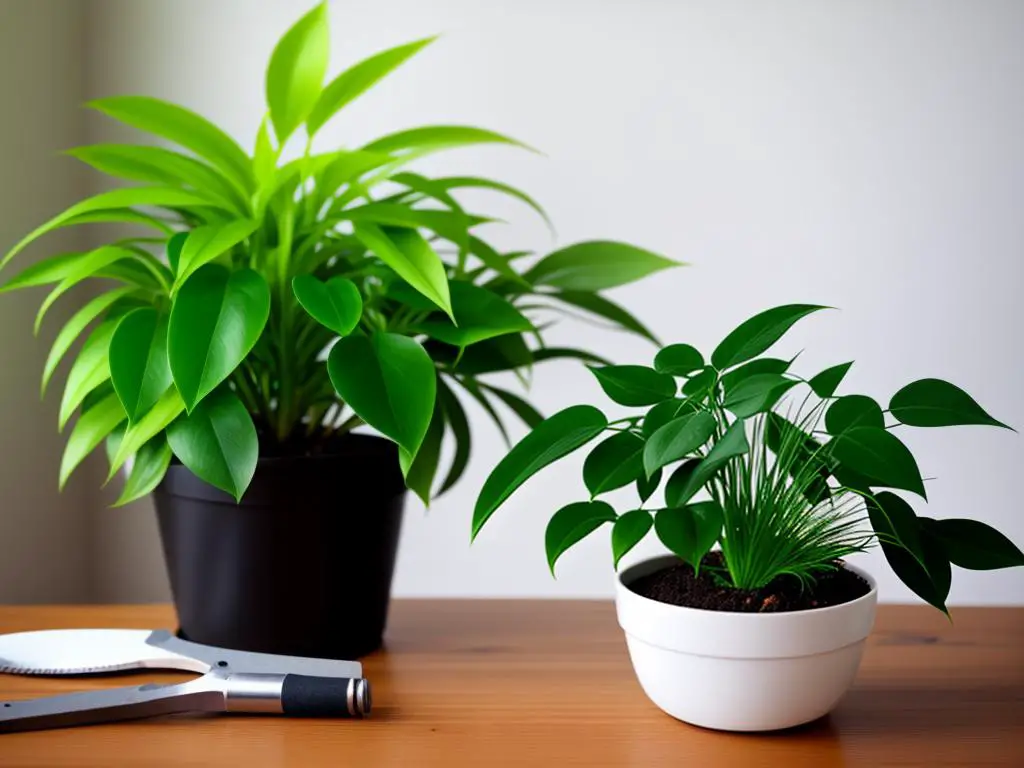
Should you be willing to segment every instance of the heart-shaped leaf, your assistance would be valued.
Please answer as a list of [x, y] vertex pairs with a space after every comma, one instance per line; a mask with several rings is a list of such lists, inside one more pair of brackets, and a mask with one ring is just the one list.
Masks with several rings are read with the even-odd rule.
[[690, 504], [681, 508], [664, 509], [658, 512], [655, 518], [655, 529], [659, 538], [667, 548], [698, 571], [703, 558], [710, 550], [720, 536], [723, 524], [723, 514], [720, 506], [716, 502], [709, 501]]
[[783, 336], [788, 329], [800, 319], [825, 307], [813, 305], [787, 305], [774, 308], [758, 314], [743, 323], [730, 333], [718, 346], [712, 354], [712, 363], [718, 370], [723, 371], [757, 356], [764, 352]]
[[328, 372], [338, 394], [366, 423], [394, 441], [412, 456], [416, 455], [425, 436], [433, 414], [436, 395], [436, 374], [433, 362], [420, 344], [412, 338], [390, 333], [376, 333], [372, 336], [346, 336], [332, 347], [328, 360]]
[[596, 292], [635, 281], [658, 271], [681, 264], [664, 257], [625, 243], [610, 241], [588, 241], [574, 244], [553, 252], [540, 260], [522, 276], [533, 285], [545, 285], [566, 290]]
[[644, 442], [640, 437], [628, 432], [620, 432], [599, 443], [586, 458], [583, 468], [583, 480], [592, 498], [609, 491], [626, 486], [635, 481], [643, 474], [643, 462]]
[[553, 576], [556, 562], [563, 553], [606, 522], [613, 522], [617, 519], [615, 512], [607, 503], [599, 501], [573, 503], [561, 508], [552, 517], [545, 532], [545, 546], [549, 567]]
[[693, 346], [686, 344], [673, 344], [660, 350], [655, 357], [654, 367], [658, 372], [673, 375], [687, 376], [705, 366], [703, 355]]
[[884, 416], [881, 408], [876, 401], [869, 397], [861, 395], [846, 395], [835, 400], [829, 407], [825, 415], [825, 423], [827, 431], [833, 436], [837, 436], [850, 429], [857, 427], [872, 427], [884, 430], [885, 424]]
[[654, 520], [650, 512], [642, 509], [636, 509], [625, 513], [617, 518], [614, 524], [611, 537], [614, 566], [617, 570], [621, 558], [631, 550], [645, 537], [652, 527]]
[[935, 427], [959, 425], [988, 425], [1010, 428], [1003, 423], [990, 416], [967, 392], [948, 382], [937, 379], [921, 379], [905, 386], [892, 397], [889, 408], [893, 416], [905, 425], [920, 427]]
[[255, 472], [259, 452], [258, 437], [251, 417], [240, 399], [228, 387], [221, 387], [202, 400], [189, 414], [176, 420], [167, 427], [167, 440], [175, 456], [199, 478], [229, 494], [239, 501], [250, 483]]
[[648, 440], [643, 453], [643, 467], [649, 477], [658, 469], [692, 453], [707, 442], [715, 432], [717, 422], [713, 415], [705, 411], [689, 413], [675, 419], [657, 430]]
[[534, 331], [533, 324], [514, 306], [493, 292], [467, 282], [453, 280], [448, 284], [456, 325], [449, 321], [427, 321], [419, 324], [418, 329], [434, 338], [457, 347], [464, 347], [488, 339], [512, 333]]
[[117, 326], [110, 343], [109, 358], [111, 381], [128, 417], [130, 423], [134, 423], [156, 403], [171, 384], [172, 379], [167, 352], [168, 316], [159, 314], [155, 309], [146, 307], [134, 310], [123, 317]]
[[927, 518], [921, 518], [921, 522], [925, 530], [937, 540], [951, 563], [963, 568], [974, 570], [986, 570], [1024, 566], [1024, 553], [1007, 537], [995, 529], [981, 522], [968, 519], [952, 519], [934, 520]]
[[232, 272], [220, 265], [208, 264], [195, 272], [181, 287], [172, 306], [168, 331], [168, 357], [174, 382], [188, 410], [192, 409], [232, 373], [251, 350], [265, 327], [270, 312], [270, 291], [261, 274], [247, 268]]
[[676, 384], [672, 376], [658, 372], [653, 369], [636, 365], [616, 365], [590, 368], [607, 396], [617, 403], [628, 406], [642, 406], [655, 404], [673, 396], [676, 391]]
[[483, 526], [498, 507], [519, 487], [528, 479], [546, 466], [586, 444], [608, 427], [607, 418], [597, 409], [587, 404], [569, 407], [547, 418], [516, 444], [495, 468], [485, 482], [476, 502], [473, 516], [472, 537], [476, 537]]
[[362, 315], [363, 303], [358, 287], [349, 279], [339, 276], [334, 277], [324, 283], [309, 273], [293, 277], [292, 286], [293, 292], [300, 304], [311, 317], [340, 336], [347, 336], [356, 328]]
[[832, 397], [852, 365], [852, 361], [841, 364], [826, 369], [810, 379], [808, 383], [817, 396], [824, 399]]
[[868, 478], [876, 485], [907, 490], [926, 498], [926, 493], [917, 463], [908, 448], [892, 433], [874, 426], [852, 427], [833, 439], [829, 444], [831, 455], [843, 465]]
[[295, 23], [281, 38], [273, 51], [266, 74], [266, 97], [277, 138], [282, 146], [296, 128], [306, 120], [320, 96], [329, 56], [329, 32], [326, 3], [320, 3]]

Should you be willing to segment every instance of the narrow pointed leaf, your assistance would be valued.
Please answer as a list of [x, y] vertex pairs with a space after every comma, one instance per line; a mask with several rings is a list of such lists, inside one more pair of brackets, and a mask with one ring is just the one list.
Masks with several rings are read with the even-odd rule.
[[951, 563], [960, 567], [973, 570], [988, 570], [1024, 566], [1024, 553], [1007, 537], [992, 527], [978, 521], [967, 519], [952, 519], [934, 520], [927, 518], [921, 518], [924, 529], [938, 541]]
[[363, 147], [366, 151], [382, 153], [393, 153], [414, 150], [418, 151], [425, 150], [429, 151], [488, 143], [506, 144], [531, 149], [526, 145], [516, 140], [488, 130], [469, 126], [450, 126], [440, 125], [415, 128], [393, 133], [375, 140]]
[[494, 190], [515, 198], [526, 204], [542, 217], [550, 230], [554, 230], [553, 224], [544, 209], [530, 196], [524, 192], [507, 184], [489, 179], [477, 177], [444, 177], [433, 180], [446, 189], [473, 188]]
[[489, 385], [482, 385], [485, 390], [499, 399], [523, 421], [526, 426], [532, 429], [544, 420], [544, 416], [527, 401], [511, 392]]
[[320, 96], [329, 58], [329, 33], [326, 3], [319, 3], [288, 30], [276, 45], [268, 66], [266, 78], [266, 99], [278, 141], [282, 147], [295, 129], [306, 120]]
[[810, 379], [808, 383], [817, 396], [824, 399], [832, 397], [839, 385], [845, 377], [853, 363], [851, 360], [850, 362], [840, 364], [826, 369]]
[[214, 224], [197, 227], [191, 231], [182, 246], [175, 271], [176, 275], [174, 290], [180, 290], [181, 285], [199, 269], [226, 253], [249, 237], [256, 229], [257, 223], [249, 219], [239, 219], [223, 224]]
[[124, 408], [130, 423], [134, 423], [157, 402], [172, 382], [172, 378], [167, 353], [168, 320], [166, 315], [162, 315], [152, 308], [147, 307], [134, 310], [123, 317], [118, 324], [110, 343], [109, 360], [111, 379], [114, 389]]
[[86, 254], [82, 252], [69, 252], [50, 257], [37, 262], [29, 266], [0, 286], [0, 293], [30, 287], [60, 282]]
[[347, 336], [358, 326], [363, 310], [362, 298], [358, 288], [351, 280], [337, 275], [324, 283], [309, 273], [293, 277], [292, 286], [293, 292], [300, 304], [313, 319], [340, 336]]
[[59, 476], [59, 486], [62, 490], [70, 475], [86, 456], [120, 424], [125, 420], [125, 412], [116, 395], [112, 393], [84, 412], [77, 421], [69, 436], [61, 462]]
[[181, 255], [185, 242], [189, 238], [191, 233], [188, 231], [182, 231], [176, 233], [168, 239], [166, 247], [166, 254], [168, 265], [173, 274], [177, 274], [181, 259]]
[[[555, 299], [585, 310], [593, 314], [615, 323], [625, 329], [643, 337], [657, 344], [658, 340], [648, 328], [622, 307], [596, 293], [577, 291], [562, 291], [550, 295]], [[664, 374], [671, 371], [659, 370], [656, 358], [655, 369]]]
[[135, 456], [131, 471], [119, 496], [112, 506], [120, 507], [130, 503], [146, 495], [155, 489], [163, 479], [170, 464], [172, 452], [164, 435], [158, 435], [143, 446]]
[[843, 432], [829, 443], [831, 455], [843, 465], [870, 479], [874, 485], [907, 490], [926, 498], [926, 493], [917, 463], [909, 450], [896, 436], [886, 430], [870, 426], [858, 427]]
[[166, 429], [186, 408], [175, 386], [171, 386], [152, 409], [144, 415], [140, 421], [128, 428], [118, 443], [110, 462], [108, 481], [118, 472], [128, 458], [136, 454], [148, 442]]
[[989, 425], [1010, 428], [1005, 424], [991, 417], [967, 392], [948, 382], [938, 379], [921, 379], [904, 387], [891, 398], [889, 409], [893, 416], [905, 425], [920, 427], [933, 427], [963, 425]]
[[62, 430], [72, 415], [88, 394], [110, 378], [110, 371], [108, 359], [109, 346], [116, 327], [116, 321], [107, 321], [97, 326], [86, 340], [69, 372], [59, 410], [59, 428]]
[[549, 567], [553, 576], [556, 562], [564, 552], [605, 523], [616, 521], [616, 513], [607, 503], [599, 501], [589, 501], [570, 504], [560, 509], [552, 516], [545, 533], [545, 546]]
[[612, 241], [588, 241], [571, 245], [545, 256], [523, 275], [526, 280], [535, 285], [544, 285], [571, 291], [595, 292], [633, 282], [661, 270], [681, 264], [649, 251], [624, 243]]
[[686, 344], [674, 344], [661, 349], [656, 356], [654, 362], [654, 368], [659, 372], [675, 376], [687, 376], [701, 369], [705, 366], [703, 355], [693, 346]]
[[751, 359], [764, 352], [783, 336], [799, 319], [827, 307], [812, 305], [786, 305], [767, 310], [742, 323], [721, 342], [712, 354], [712, 363], [718, 370], [722, 371]]
[[648, 438], [643, 454], [643, 467], [649, 477], [658, 469], [690, 454], [706, 443], [714, 434], [717, 422], [714, 416], [704, 410], [696, 413], [688, 413], [673, 420], [661, 427]]
[[438, 466], [441, 445], [445, 429], [444, 409], [437, 402], [422, 443], [414, 456], [403, 447], [399, 447], [399, 459], [407, 487], [411, 490], [429, 507], [432, 498], [431, 491]]
[[134, 258], [132, 252], [115, 246], [104, 246], [82, 255], [57, 285], [50, 292], [41, 304], [37, 312], [34, 324], [34, 332], [38, 333], [46, 315], [55, 302], [73, 288], [85, 280], [95, 277], [99, 277], [104, 269], [117, 262]]
[[619, 365], [615, 366], [595, 367], [590, 368], [607, 396], [617, 403], [628, 406], [642, 406], [655, 404], [674, 396], [676, 392], [676, 382], [672, 377], [643, 366], [631, 365]]
[[629, 432], [619, 432], [599, 443], [586, 457], [583, 467], [583, 477], [585, 485], [593, 498], [599, 495], [633, 483], [644, 474], [643, 458], [645, 445], [643, 439]]
[[617, 569], [621, 558], [631, 550], [647, 535], [654, 523], [654, 519], [648, 510], [637, 509], [625, 513], [617, 518], [613, 526], [611, 539], [613, 558], [613, 566]]
[[444, 410], [445, 419], [451, 430], [455, 443], [454, 453], [448, 473], [437, 494], [438, 496], [446, 492], [457, 483], [464, 473], [471, 453], [472, 443], [471, 433], [463, 406], [451, 389], [439, 378], [437, 384], [437, 396]]

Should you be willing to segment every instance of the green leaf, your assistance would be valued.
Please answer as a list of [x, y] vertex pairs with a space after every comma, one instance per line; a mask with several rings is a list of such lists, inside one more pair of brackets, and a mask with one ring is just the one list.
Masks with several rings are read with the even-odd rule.
[[58, 365], [70, 347], [90, 323], [110, 308], [118, 301], [134, 293], [136, 289], [132, 287], [125, 287], [103, 293], [91, 300], [73, 315], [58, 334], [55, 340], [44, 365], [44, 370], [42, 378], [41, 393], [44, 394], [50, 380]]
[[747, 418], [761, 412], [771, 409], [783, 394], [798, 383], [779, 374], [766, 373], [753, 375], [743, 379], [728, 392], [722, 405], [739, 418]]
[[425, 228], [448, 240], [465, 248], [469, 246], [468, 239], [470, 226], [490, 220], [479, 217], [471, 217], [460, 211], [455, 211], [428, 209], [417, 209], [404, 205], [380, 201], [369, 203], [358, 207], [348, 208], [339, 213], [337, 217], [337, 221], [349, 221], [356, 225], [370, 224], [410, 230]]
[[852, 365], [853, 361], [845, 363], [828, 368], [811, 378], [808, 382], [812, 390], [819, 397], [823, 399], [832, 397]]
[[346, 336], [333, 346], [329, 355], [328, 368], [331, 380], [340, 397], [369, 425], [396, 442], [410, 454], [415, 455], [424, 439], [433, 414], [436, 394], [436, 377], [434, 365], [425, 351], [414, 339], [390, 333], [376, 333], [372, 336]]
[[654, 368], [659, 372], [671, 375], [687, 376], [692, 373], [703, 368], [705, 364], [703, 356], [695, 347], [687, 344], [674, 344], [661, 349], [656, 356], [654, 362]]
[[[341, 151], [334, 153], [333, 157], [323, 168], [317, 176], [317, 189], [321, 201], [325, 201], [335, 195], [343, 185], [351, 184], [370, 171], [387, 165], [394, 162], [394, 158], [390, 155], [383, 153], [378, 153], [356, 150], [354, 151]], [[296, 168], [296, 174], [300, 169]]]
[[926, 530], [921, 532], [921, 542], [925, 566], [904, 549], [885, 542], [880, 542], [881, 548], [886, 559], [893, 571], [908, 588], [931, 605], [948, 614], [945, 603], [951, 583], [951, 573], [950, 564], [940, 543]]
[[621, 558], [631, 550], [647, 535], [654, 523], [654, 519], [648, 510], [638, 509], [624, 513], [616, 520], [613, 527], [611, 536], [613, 559], [613, 567], [617, 569]]
[[891, 398], [889, 409], [893, 416], [903, 424], [919, 427], [935, 427], [959, 425], [988, 425], [1009, 428], [1007, 425], [991, 417], [967, 392], [948, 382], [938, 379], [922, 379], [906, 385]]
[[187, 279], [202, 267], [228, 252], [247, 238], [256, 230], [257, 222], [247, 219], [241, 219], [222, 224], [214, 224], [197, 227], [189, 233], [181, 249], [175, 270], [177, 276], [173, 290], [178, 291]]
[[190, 110], [158, 99], [144, 96], [122, 96], [91, 101], [88, 105], [115, 119], [141, 130], [166, 138], [208, 160], [219, 169], [244, 193], [252, 192], [251, 164], [245, 152], [234, 140], [215, 125]]
[[661, 483], [662, 475], [662, 470], [658, 469], [648, 478], [645, 473], [641, 473], [636, 482], [637, 492], [642, 504], [646, 502], [653, 495]]
[[918, 518], [908, 503], [896, 494], [883, 491], [866, 500], [866, 504], [872, 526], [879, 539], [903, 548], [920, 562], [924, 562], [924, 550], [921, 542], [920, 525]]
[[524, 422], [531, 429], [544, 420], [543, 415], [528, 402], [511, 392], [489, 385], [482, 385], [485, 390], [498, 398]]
[[168, 357], [175, 384], [190, 412], [205, 396], [211, 392], [234, 371], [258, 340], [268, 319], [270, 307], [270, 293], [266, 282], [256, 271], [247, 268], [232, 272], [219, 265], [208, 264], [195, 272], [181, 287], [171, 309], [168, 333]]
[[830, 453], [843, 465], [871, 479], [872, 484], [911, 491], [927, 499], [921, 475], [913, 455], [899, 439], [886, 430], [871, 426], [851, 428], [829, 442]]
[[81, 252], [70, 252], [61, 254], [41, 260], [31, 265], [0, 286], [0, 294], [14, 290], [59, 282], [69, 273], [85, 254]]
[[715, 417], [704, 411], [683, 415], [667, 423], [651, 435], [646, 444], [643, 454], [643, 467], [649, 477], [658, 469], [692, 453], [705, 444], [714, 434], [717, 423]]
[[825, 415], [825, 423], [827, 431], [833, 436], [837, 436], [854, 427], [873, 427], [884, 430], [885, 424], [884, 416], [880, 406], [872, 398], [862, 395], [846, 395], [835, 400], [829, 407]]
[[599, 443], [586, 457], [583, 467], [583, 480], [593, 499], [603, 493], [631, 484], [643, 475], [644, 440], [629, 432], [619, 432]]
[[703, 459], [692, 459], [685, 462], [670, 476], [665, 489], [665, 501], [669, 507], [680, 507], [687, 503], [729, 460], [747, 453], [749, 449], [743, 420], [737, 420], [726, 430], [721, 439], [717, 441]]
[[506, 428], [498, 413], [494, 407], [490, 400], [477, 382], [475, 378], [471, 377], [464, 377], [458, 381], [466, 392], [471, 395], [484, 410], [496, 425], [507, 447], [511, 447], [511, 442]]
[[659, 429], [686, 412], [693, 412], [701, 408], [690, 399], [671, 399], [652, 406], [642, 421], [642, 433], [645, 438], [649, 438]]
[[171, 386], [152, 409], [135, 424], [130, 427], [119, 442], [110, 461], [110, 468], [107, 480], [109, 481], [119, 470], [128, 458], [140, 451], [143, 446], [161, 432], [185, 410], [184, 403], [175, 387]]
[[[793, 479], [799, 478], [802, 486], [802, 494], [812, 503], [817, 504], [827, 500], [831, 495], [828, 479], [832, 473], [832, 463], [820, 444], [798, 427], [776, 413], [768, 412], [764, 424], [764, 435], [767, 446], [777, 457], [784, 452], [786, 456], [793, 457], [793, 460], [784, 462], [787, 473]], [[805, 470], [809, 465], [813, 465], [817, 476], [808, 476]]]
[[790, 361], [773, 358], [762, 358], [753, 360], [735, 368], [721, 376], [721, 383], [727, 395], [737, 386], [745, 380], [757, 375], [775, 374], [780, 376], [787, 371], [790, 365]]
[[70, 435], [62, 457], [59, 475], [59, 486], [62, 490], [70, 475], [86, 456], [125, 419], [125, 413], [116, 395], [110, 394], [84, 412], [77, 421]]
[[664, 257], [628, 244], [614, 241], [588, 241], [574, 244], [558, 250], [544, 257], [530, 268], [524, 275], [525, 280], [535, 285], [545, 285], [571, 291], [594, 292], [630, 283], [664, 269], [683, 265]]
[[172, 382], [167, 352], [168, 321], [166, 315], [162, 315], [152, 308], [146, 307], [131, 311], [120, 320], [110, 342], [109, 353], [110, 376], [114, 389], [124, 408], [130, 423], [134, 423], [157, 402]]
[[437, 385], [437, 396], [444, 410], [445, 419], [449, 426], [455, 441], [455, 449], [449, 471], [437, 494], [441, 495], [455, 485], [464, 473], [471, 453], [472, 441], [468, 421], [461, 403], [455, 395], [442, 379], [438, 378]]
[[176, 233], [168, 239], [166, 247], [166, 255], [168, 264], [172, 272], [176, 274], [178, 270], [184, 245], [191, 233], [188, 231], [182, 231]]
[[702, 399], [715, 385], [718, 380], [718, 372], [712, 366], [707, 366], [700, 372], [690, 378], [683, 386], [681, 391], [685, 396], [697, 399]]
[[600, 365], [607, 367], [611, 365], [609, 361], [595, 354], [582, 350], [572, 348], [554, 347], [543, 347], [532, 352], [532, 361], [536, 363], [557, 359], [574, 359], [582, 361], [586, 363]]
[[[252, 162], [253, 173], [260, 192], [261, 202], [266, 202], [276, 189], [274, 183], [277, 176], [277, 164], [279, 157], [280, 149], [275, 147], [271, 139], [269, 129], [269, 112], [261, 122], [260, 127], [257, 133]], [[263, 209], [259, 204], [257, 210], [257, 217]]]
[[69, 372], [59, 410], [59, 428], [62, 430], [76, 409], [90, 392], [110, 378], [110, 371], [108, 357], [110, 342], [116, 327], [116, 321], [106, 321], [95, 328], [86, 340]]
[[250, 416], [240, 399], [228, 388], [222, 386], [200, 402], [189, 414], [174, 421], [167, 427], [167, 440], [175, 456], [199, 478], [229, 494], [239, 501], [250, 483], [257, 465], [259, 450], [257, 433]]
[[512, 145], [527, 149], [533, 149], [519, 141], [485, 129], [467, 126], [450, 126], [440, 125], [420, 127], [401, 131], [377, 139], [362, 148], [367, 151], [382, 153], [393, 153], [411, 150], [427, 151], [468, 146], [485, 143], [496, 143]]
[[934, 520], [927, 518], [921, 518], [924, 529], [937, 540], [951, 563], [963, 568], [974, 570], [986, 570], [1024, 566], [1024, 553], [1007, 537], [995, 529], [983, 523], [968, 519], [952, 519]]
[[512, 448], [489, 475], [477, 499], [473, 515], [472, 536], [476, 537], [483, 526], [498, 507], [519, 487], [528, 479], [546, 466], [588, 443], [607, 427], [607, 419], [598, 409], [587, 405], [576, 405], [563, 410], [553, 415], [537, 426]]
[[427, 430], [419, 449], [413, 457], [404, 447], [399, 447], [400, 465], [408, 488], [414, 491], [429, 509], [431, 499], [431, 490], [438, 466], [441, 446], [445, 428], [444, 409], [440, 403], [436, 402]]
[[556, 562], [565, 551], [607, 522], [613, 522], [617, 519], [615, 512], [607, 503], [600, 501], [575, 502], [558, 510], [551, 519], [545, 532], [545, 546], [549, 567], [553, 576]]
[[340, 336], [347, 336], [358, 326], [363, 310], [362, 298], [358, 288], [351, 280], [337, 275], [324, 283], [309, 273], [293, 277], [292, 290], [299, 303], [313, 319]]
[[326, 2], [319, 4], [306, 14], [285, 33], [274, 48], [266, 73], [266, 99], [278, 141], [282, 147], [295, 129], [307, 119], [320, 97], [329, 57], [329, 33]]
[[[649, 329], [627, 311], [617, 304], [597, 294], [579, 291], [564, 291], [551, 294], [550, 297], [585, 310], [610, 321], [657, 344], [658, 340]], [[654, 366], [657, 370], [657, 358]], [[669, 371], [659, 371], [663, 373], [669, 373]]]
[[381, 228], [371, 224], [357, 224], [354, 228], [355, 236], [382, 261], [392, 268], [397, 274], [414, 288], [433, 302], [454, 320], [448, 283], [443, 262], [418, 232], [411, 229]]
[[136, 455], [131, 471], [120, 495], [112, 506], [121, 507], [138, 499], [154, 490], [164, 477], [172, 457], [172, 452], [165, 436], [159, 435], [143, 445]]
[[314, 135], [327, 121], [343, 108], [368, 90], [436, 38], [431, 37], [385, 50], [358, 63], [340, 74], [324, 88], [307, 119], [307, 128], [310, 136]]
[[542, 217], [550, 230], [554, 231], [553, 225], [545, 210], [531, 196], [516, 188], [504, 183], [485, 178], [475, 177], [444, 177], [433, 179], [435, 183], [447, 190], [459, 188], [470, 188], [487, 189], [500, 192], [517, 199], [529, 206]]
[[491, 338], [511, 333], [533, 331], [533, 324], [511, 304], [490, 291], [466, 282], [453, 280], [449, 282], [450, 298], [456, 324], [449, 321], [423, 321], [416, 328], [429, 336], [457, 347], [464, 347]]
[[617, 403], [628, 406], [642, 406], [655, 404], [674, 396], [676, 392], [676, 383], [672, 377], [643, 366], [631, 365], [614, 365], [600, 368], [594, 367], [590, 368], [607, 396]]
[[41, 236], [59, 228], [70, 224], [80, 215], [98, 211], [136, 206], [180, 207], [195, 206], [207, 206], [212, 203], [206, 197], [196, 193], [180, 189], [157, 187], [128, 187], [108, 191], [82, 200], [38, 227], [23, 238], [0, 260], [0, 270], [26, 246]]
[[484, 241], [471, 234], [468, 239], [468, 251], [479, 259], [484, 266], [494, 271], [500, 276], [516, 286], [531, 292], [532, 288], [510, 265], [508, 256], [500, 254]]
[[506, 334], [468, 346], [456, 365], [457, 349], [448, 345], [433, 341], [427, 341], [426, 346], [432, 357], [440, 363], [451, 367], [458, 373], [470, 376], [501, 371], [508, 371], [530, 366], [535, 361], [521, 334]]
[[671, 551], [698, 571], [703, 558], [710, 550], [720, 536], [724, 520], [722, 509], [716, 502], [708, 501], [686, 505], [685, 507], [660, 510], [655, 517], [654, 526], [659, 539]]
[[783, 336], [790, 327], [803, 317], [827, 307], [812, 305], [787, 305], [774, 308], [761, 313], [744, 322], [729, 334], [712, 353], [712, 363], [718, 370], [724, 370], [751, 359], [764, 352]]

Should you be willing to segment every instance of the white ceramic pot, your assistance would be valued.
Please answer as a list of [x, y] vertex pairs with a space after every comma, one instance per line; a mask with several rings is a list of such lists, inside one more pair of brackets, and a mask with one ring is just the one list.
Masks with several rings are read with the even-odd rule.
[[842, 605], [810, 610], [762, 614], [716, 611], [674, 606], [640, 596], [627, 587], [637, 579], [679, 561], [671, 555], [642, 561], [619, 574], [616, 585], [616, 604], [619, 623], [625, 633], [632, 663], [643, 690], [656, 705], [675, 718], [703, 727], [732, 731], [761, 731], [781, 729], [803, 724], [827, 714], [838, 702], [855, 679], [865, 643], [874, 623], [878, 589], [872, 577], [853, 566], [847, 566], [870, 584], [870, 593]]

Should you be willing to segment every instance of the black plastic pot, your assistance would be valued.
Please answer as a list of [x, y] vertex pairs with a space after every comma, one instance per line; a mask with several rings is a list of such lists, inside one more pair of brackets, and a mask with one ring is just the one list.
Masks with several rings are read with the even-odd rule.
[[351, 434], [341, 441], [340, 452], [325, 456], [260, 459], [252, 482], [240, 503], [196, 477], [182, 465], [173, 463], [154, 494], [165, 557], [182, 636], [196, 642], [240, 650], [329, 658], [356, 659], [382, 646], [405, 495], [395, 444], [378, 437]]

